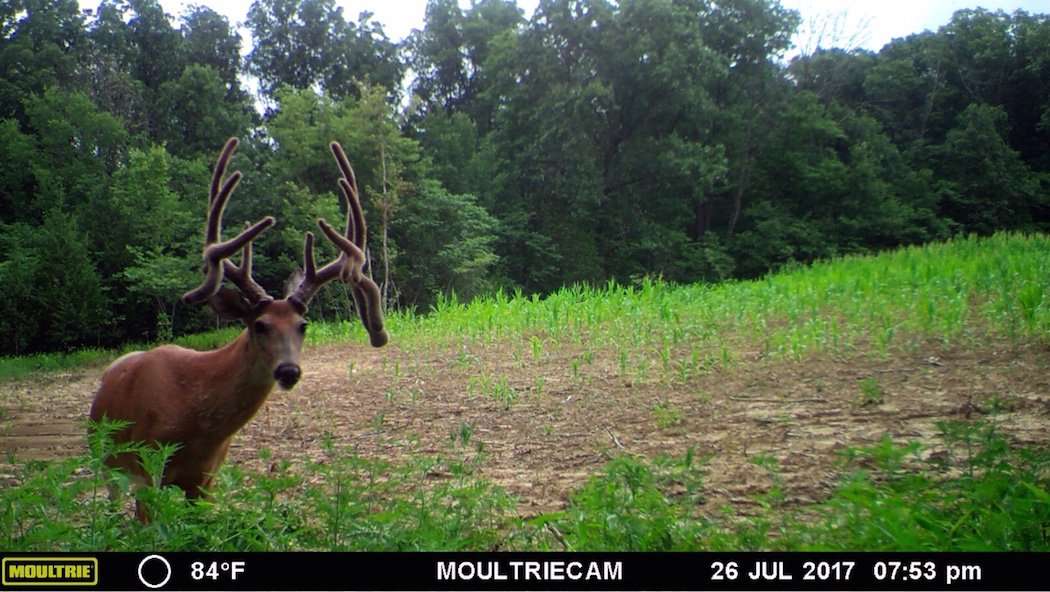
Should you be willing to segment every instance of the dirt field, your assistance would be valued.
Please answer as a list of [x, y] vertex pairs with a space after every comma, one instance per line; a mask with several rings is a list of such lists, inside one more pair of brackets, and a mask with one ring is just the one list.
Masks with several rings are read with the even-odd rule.
[[[816, 357], [799, 362], [745, 356], [729, 369], [719, 369], [681, 383], [656, 377], [640, 383], [620, 376], [614, 355], [600, 355], [573, 370], [572, 354], [549, 352], [539, 361], [517, 359], [497, 347], [479, 347], [459, 355], [403, 352], [393, 345], [378, 351], [357, 343], [314, 348], [303, 354], [304, 378], [292, 392], [275, 391], [264, 408], [235, 441], [228, 461], [262, 469], [257, 450], [270, 447], [278, 459], [320, 458], [322, 433], [330, 432], [338, 445], [370, 457], [441, 453], [465, 423], [473, 428], [472, 442], [481, 441], [487, 454], [484, 475], [519, 497], [521, 514], [528, 516], [565, 506], [569, 493], [615, 454], [680, 454], [693, 446], [699, 458], [708, 457], [707, 498], [710, 509], [725, 503], [748, 504], [747, 496], [769, 487], [767, 472], [748, 461], [757, 454], [778, 458], [789, 502], [804, 504], [821, 499], [834, 483], [836, 453], [845, 447], [874, 443], [887, 433], [898, 439], [933, 443], [937, 421], [985, 415], [993, 398], [1006, 409], [994, 419], [1013, 440], [1025, 444], [1050, 443], [1050, 351], [1044, 346], [983, 345], [979, 350], [935, 347], [889, 359]], [[0, 384], [0, 461], [57, 458], [84, 452], [86, 446], [81, 421], [86, 416], [102, 367], [75, 373], [43, 375], [35, 380]], [[861, 380], [877, 385], [883, 402], [862, 404]], [[497, 380], [514, 401], [491, 396], [480, 377]], [[11, 482], [10, 464], [0, 464], [0, 484]]]

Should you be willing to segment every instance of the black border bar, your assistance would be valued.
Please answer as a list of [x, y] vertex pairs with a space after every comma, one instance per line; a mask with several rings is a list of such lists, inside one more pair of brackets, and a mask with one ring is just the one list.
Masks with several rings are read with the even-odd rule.
[[[516, 553], [192, 553], [188, 552], [120, 553], [0, 553], [0, 557], [67, 559], [93, 557], [98, 559], [98, 585], [61, 586], [66, 590], [548, 590], [1050, 590], [1050, 553]], [[1, 585], [1, 590], [39, 590], [55, 586]]]

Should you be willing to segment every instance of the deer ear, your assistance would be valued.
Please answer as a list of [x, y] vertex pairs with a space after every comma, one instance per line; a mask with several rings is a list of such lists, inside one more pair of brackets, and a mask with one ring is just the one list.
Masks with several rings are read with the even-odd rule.
[[214, 295], [210, 297], [208, 301], [211, 306], [219, 315], [223, 320], [241, 320], [246, 322], [257, 316], [255, 308], [238, 291], [229, 288], [223, 287]]
[[305, 316], [309, 307], [301, 301], [301, 300], [294, 295], [288, 298], [287, 297], [287, 302], [293, 307], [300, 316]]

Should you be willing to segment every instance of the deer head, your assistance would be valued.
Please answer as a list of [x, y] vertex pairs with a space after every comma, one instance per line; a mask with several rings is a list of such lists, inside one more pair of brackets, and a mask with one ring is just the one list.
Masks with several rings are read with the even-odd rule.
[[[318, 270], [314, 258], [314, 235], [310, 231], [305, 234], [304, 269], [294, 274], [290, 282], [293, 287], [285, 299], [275, 300], [252, 278], [252, 241], [276, 222], [268, 215], [229, 240], [221, 241], [222, 216], [226, 203], [242, 177], [239, 170], [226, 177], [226, 169], [239, 141], [232, 137], [225, 145], [214, 170], [209, 193], [209, 211], [206, 223], [204, 253], [204, 281], [199, 287], [184, 294], [181, 300], [188, 304], [208, 303], [222, 318], [242, 320], [247, 327], [250, 347], [254, 348], [254, 359], [268, 370], [273, 379], [284, 389], [293, 388], [301, 374], [299, 358], [307, 327], [305, 317], [310, 299], [327, 283], [337, 278], [349, 284], [358, 313], [374, 347], [382, 347], [389, 339], [384, 329], [379, 290], [375, 283], [363, 273], [367, 234], [354, 173], [341, 146], [333, 141], [330, 148], [342, 173], [339, 184], [347, 212], [345, 230], [342, 235], [323, 219], [318, 219], [317, 224], [326, 237], [341, 250], [338, 257]], [[229, 259], [238, 250], [242, 251], [240, 265], [234, 265]], [[222, 286], [224, 279], [229, 281], [236, 289]]]

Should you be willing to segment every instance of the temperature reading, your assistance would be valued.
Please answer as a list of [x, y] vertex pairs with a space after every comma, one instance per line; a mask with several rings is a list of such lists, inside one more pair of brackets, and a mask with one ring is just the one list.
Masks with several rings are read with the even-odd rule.
[[225, 562], [217, 562], [213, 561], [206, 565], [202, 562], [193, 562], [191, 565], [191, 576], [193, 580], [201, 580], [206, 577], [214, 581], [219, 579], [224, 573], [228, 573], [231, 580], [236, 580], [239, 574], [245, 573], [245, 562], [241, 561]]

